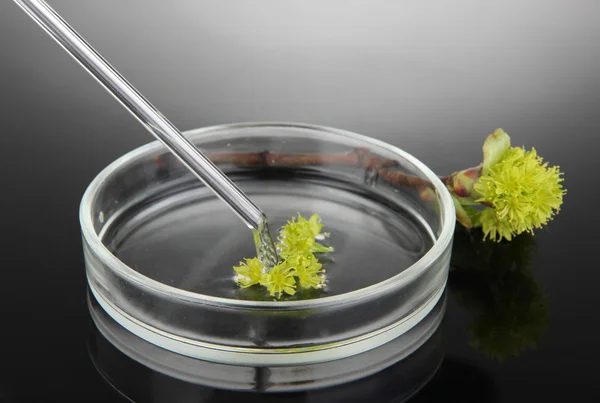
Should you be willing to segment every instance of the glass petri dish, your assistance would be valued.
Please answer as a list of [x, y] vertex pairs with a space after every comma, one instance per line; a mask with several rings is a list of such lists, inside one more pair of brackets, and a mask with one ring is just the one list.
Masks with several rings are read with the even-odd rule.
[[[93, 324], [90, 328], [88, 342], [90, 357], [96, 368], [114, 388], [134, 401], [146, 401], [140, 395], [148, 392], [148, 388], [140, 385], [153, 383], [152, 394], [160, 384], [164, 388], [159, 395], [169, 396], [172, 401], [185, 401], [184, 396], [203, 395], [198, 392], [206, 388], [241, 392], [284, 393], [320, 390], [318, 395], [311, 395], [310, 401], [359, 401], [359, 397], [366, 399], [386, 390], [393, 398], [389, 400], [397, 403], [399, 396], [406, 397], [416, 392], [430, 380], [441, 365], [444, 355], [442, 322], [447, 298], [443, 296], [423, 320], [401, 336], [377, 348], [343, 359], [308, 365], [294, 366], [241, 366], [216, 363], [192, 358], [168, 351], [144, 340], [125, 329], [104, 311], [95, 298], [88, 291], [88, 305]], [[164, 376], [165, 382], [155, 382], [160, 375]]]
[[128, 153], [104, 169], [89, 186], [82, 199], [80, 214], [87, 277], [91, 292], [105, 312], [126, 329], [150, 343], [181, 355], [222, 364], [256, 366], [282, 366], [318, 364], [357, 355], [389, 343], [419, 324], [438, 303], [446, 284], [455, 220], [454, 204], [445, 186], [430, 169], [406, 152], [383, 142], [346, 131], [311, 125], [283, 123], [242, 123], [186, 131], [186, 136], [203, 151], [266, 212], [273, 230], [298, 213], [307, 216], [318, 212], [331, 235], [326, 241], [336, 252], [322, 258], [327, 272], [327, 287], [317, 292], [299, 292], [293, 297], [275, 302], [257, 288], [241, 289], [234, 284], [232, 266], [255, 253], [250, 232], [241, 221], [157, 141]]

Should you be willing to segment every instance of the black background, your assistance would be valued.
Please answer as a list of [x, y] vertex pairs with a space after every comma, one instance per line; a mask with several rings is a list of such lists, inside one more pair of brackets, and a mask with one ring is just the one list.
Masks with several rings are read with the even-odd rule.
[[[562, 212], [549, 227], [537, 233], [529, 269], [549, 299], [549, 325], [536, 347], [498, 363], [469, 345], [467, 328], [473, 317], [451, 294], [445, 324], [447, 358], [441, 373], [416, 400], [430, 401], [526, 402], [535, 401], [599, 401], [599, 254], [598, 160], [600, 121], [600, 2], [594, 1], [359, 1], [182, 1], [55, 0], [49, 2], [182, 131], [215, 124], [248, 121], [292, 121], [328, 125], [375, 137], [405, 149], [441, 174], [479, 163], [483, 138], [498, 126], [507, 130], [516, 145], [535, 146], [540, 154], [564, 171], [567, 194]], [[102, 380], [91, 363], [86, 348], [88, 317], [85, 301], [85, 280], [78, 220], [78, 204], [87, 185], [100, 170], [120, 155], [152, 140], [149, 134], [109, 95], [10, 0], [0, 2], [0, 191], [1, 281], [0, 398], [7, 402], [46, 401], [119, 401], [123, 399]]]

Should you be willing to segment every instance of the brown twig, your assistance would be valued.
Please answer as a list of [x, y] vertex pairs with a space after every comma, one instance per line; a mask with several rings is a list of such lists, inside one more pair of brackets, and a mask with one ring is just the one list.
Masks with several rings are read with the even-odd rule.
[[452, 186], [453, 184], [453, 175], [447, 175], [445, 176], [439, 176], [440, 180], [447, 186]]
[[[281, 153], [268, 151], [258, 152], [206, 152], [207, 157], [216, 164], [229, 163], [239, 167], [256, 166], [311, 166], [334, 165], [357, 167], [375, 170], [378, 175], [387, 182], [393, 185], [404, 185], [416, 187], [420, 190], [427, 188], [434, 188], [430, 181], [408, 174], [397, 169], [401, 165], [396, 161], [371, 154], [368, 148], [357, 148], [351, 151], [343, 153]], [[446, 185], [451, 182], [451, 176], [440, 177]], [[155, 159], [157, 166], [162, 166], [164, 162], [160, 159]]]

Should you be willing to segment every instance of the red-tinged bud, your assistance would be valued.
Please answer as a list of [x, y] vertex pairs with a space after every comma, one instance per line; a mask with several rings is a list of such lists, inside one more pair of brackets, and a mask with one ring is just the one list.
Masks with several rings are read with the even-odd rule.
[[420, 196], [423, 201], [430, 201], [435, 200], [436, 196], [435, 192], [432, 188], [424, 186], [417, 186], [418, 191]]
[[464, 198], [472, 196], [475, 183], [479, 180], [480, 175], [481, 171], [481, 167], [479, 166], [477, 167], [469, 168], [458, 172], [453, 175], [452, 187], [453, 192], [457, 195]]

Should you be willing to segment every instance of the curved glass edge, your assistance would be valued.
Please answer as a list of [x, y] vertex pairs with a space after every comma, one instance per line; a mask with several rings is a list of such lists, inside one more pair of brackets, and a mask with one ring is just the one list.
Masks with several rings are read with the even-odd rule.
[[[346, 401], [348, 397], [356, 398], [359, 391], [359, 396], [369, 397], [384, 384], [393, 387], [393, 397], [409, 397], [430, 381], [439, 368], [444, 358], [443, 328], [442, 323], [446, 305], [446, 296], [443, 296], [427, 317], [407, 334], [379, 348], [346, 359], [309, 366], [264, 367], [260, 366], [236, 366], [212, 363], [187, 357], [168, 351], [149, 343], [124, 329], [102, 309], [92, 295], [88, 292], [88, 303], [91, 319], [88, 341], [90, 358], [98, 371], [117, 391], [135, 400], [137, 388], [129, 383], [132, 375], [137, 376], [136, 367], [140, 370], [139, 376], [153, 377], [164, 376], [173, 381], [167, 384], [161, 383], [167, 395], [175, 398], [180, 396], [182, 381], [186, 383], [186, 395], [197, 396], [199, 391], [213, 388], [226, 390], [235, 399], [237, 392], [253, 392], [270, 393], [312, 391], [317, 389], [324, 399], [314, 401], [331, 401], [333, 392], [338, 399], [334, 401]], [[134, 365], [118, 365], [126, 357]]]
[[294, 348], [245, 348], [213, 344], [190, 339], [174, 335], [148, 325], [126, 313], [106, 300], [90, 281], [90, 289], [97, 302], [113, 319], [123, 327], [139, 337], [153, 344], [168, 350], [193, 358], [225, 364], [253, 366], [260, 365], [303, 365], [319, 363], [345, 358], [377, 348], [399, 337], [411, 329], [428, 315], [439, 301], [443, 294], [445, 287], [441, 287], [428, 301], [411, 314], [388, 326], [360, 336], [334, 343]]
[[120, 157], [99, 173], [86, 189], [80, 205], [79, 215], [83, 241], [104, 264], [117, 273], [147, 290], [184, 301], [232, 308], [288, 310], [311, 309], [347, 303], [356, 300], [370, 298], [377, 294], [389, 292], [401, 287], [422, 273], [451, 247], [455, 223], [455, 209], [450, 193], [438, 177], [424, 164], [408, 153], [394, 146], [372, 138], [354, 133], [324, 126], [285, 122], [248, 122], [213, 126], [184, 132], [189, 139], [200, 135], [205, 140], [218, 137], [221, 131], [236, 129], [261, 127], [280, 128], [285, 127], [324, 132], [344, 137], [363, 144], [369, 144], [389, 150], [410, 162], [434, 185], [437, 194], [440, 199], [442, 220], [441, 232], [431, 249], [420, 259], [405, 270], [393, 277], [365, 288], [339, 295], [304, 301], [245, 301], [209, 296], [183, 290], [158, 282], [140, 274], [123, 263], [106, 248], [93, 227], [92, 206], [99, 190], [104, 182], [117, 170], [126, 166], [131, 161], [165, 148], [160, 142], [156, 141], [140, 147]]

